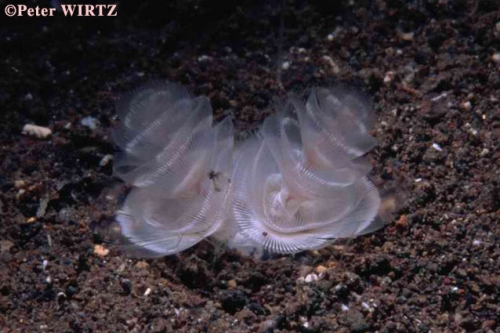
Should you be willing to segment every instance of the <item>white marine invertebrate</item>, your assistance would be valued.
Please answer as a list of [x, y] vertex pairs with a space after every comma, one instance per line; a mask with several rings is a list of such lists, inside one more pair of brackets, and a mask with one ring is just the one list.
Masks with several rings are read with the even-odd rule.
[[119, 104], [119, 114], [122, 120], [113, 133], [116, 142], [125, 151], [119, 155], [115, 168], [116, 174], [136, 187], [129, 194], [123, 207], [117, 213], [116, 219], [124, 236], [132, 243], [154, 255], [167, 255], [176, 253], [186, 249], [221, 229], [227, 215], [224, 210], [229, 197], [230, 175], [232, 168], [233, 132], [231, 119], [227, 118], [216, 126], [212, 128], [212, 110], [206, 98], [191, 98], [183, 88], [173, 84], [154, 84], [141, 89], [129, 98]]
[[117, 155], [114, 166], [116, 174], [124, 180], [138, 187], [156, 187], [170, 193], [182, 192], [194, 185], [185, 182], [191, 180], [194, 184], [205, 175], [204, 165], [210, 160], [215, 142], [213, 138], [212, 123], [212, 111], [207, 97], [190, 98], [186, 90], [178, 85], [156, 83], [144, 87], [118, 103], [118, 115], [121, 121], [113, 133], [113, 137], [118, 146], [123, 149], [123, 153]]
[[372, 231], [383, 225], [376, 217], [382, 200], [377, 190], [367, 177], [370, 167], [363, 156], [376, 145], [376, 140], [368, 133], [374, 120], [374, 113], [360, 96], [348, 90], [318, 88], [313, 90], [305, 103], [292, 96], [275, 115], [266, 119], [260, 132], [237, 147], [233, 156], [233, 132], [231, 119], [227, 119], [212, 127], [212, 112], [208, 99], [204, 97], [191, 98], [178, 84], [150, 84], [118, 104], [118, 110], [121, 121], [113, 135], [115, 141], [124, 151], [117, 156], [114, 167], [116, 174], [134, 187], [116, 218], [123, 234], [131, 243], [156, 255], [174, 254], [190, 247], [206, 237], [213, 236], [228, 241], [231, 246], [258, 248], [280, 253], [292, 253], [323, 247], [336, 239], [352, 237]]
[[376, 142], [367, 132], [372, 120], [371, 111], [356, 96], [349, 93], [323, 89], [314, 89], [306, 104], [292, 98], [277, 114], [266, 119], [259, 139], [255, 138], [242, 147], [233, 177], [236, 183], [235, 198], [233, 209], [235, 220], [239, 227], [239, 233], [268, 250], [281, 253], [291, 253], [323, 247], [335, 239], [352, 237], [374, 230], [375, 220], [381, 201], [378, 191], [366, 177], [369, 167], [361, 158]]

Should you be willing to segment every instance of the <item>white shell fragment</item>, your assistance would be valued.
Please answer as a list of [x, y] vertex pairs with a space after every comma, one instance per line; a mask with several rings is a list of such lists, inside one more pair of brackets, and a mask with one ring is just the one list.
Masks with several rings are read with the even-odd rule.
[[35, 125], [31, 124], [27, 124], [23, 126], [22, 134], [24, 135], [28, 135], [32, 137], [35, 137], [39, 139], [46, 139], [52, 135], [52, 132], [50, 128]]
[[440, 145], [436, 143], [433, 143], [432, 146], [432, 148], [440, 152], [442, 151], [442, 149]]
[[237, 248], [259, 252], [266, 251], [286, 254], [321, 248], [340, 238], [348, 238], [372, 232], [385, 224], [377, 215], [381, 202], [380, 194], [367, 176], [371, 168], [363, 156], [377, 144], [369, 132], [374, 121], [374, 114], [368, 103], [358, 94], [341, 88], [314, 88], [306, 101], [292, 97], [278, 108], [278, 112], [267, 119], [259, 133], [239, 143], [234, 149], [232, 120], [228, 117], [214, 126], [209, 100], [205, 97], [191, 97], [184, 88], [172, 83], [156, 83], [145, 86], [118, 104], [119, 124], [113, 133], [113, 138], [122, 151], [115, 156], [114, 173], [134, 187], [116, 217], [122, 234], [133, 246], [154, 256], [171, 255], [187, 249], [207, 237], [213, 236]]

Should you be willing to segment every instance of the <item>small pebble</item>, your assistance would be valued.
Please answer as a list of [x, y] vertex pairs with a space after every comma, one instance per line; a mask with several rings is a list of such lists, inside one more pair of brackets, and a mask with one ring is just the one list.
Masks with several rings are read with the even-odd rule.
[[26, 183], [24, 180], [15, 180], [14, 183], [14, 187], [17, 189], [19, 189], [23, 187]]
[[26, 194], [26, 190], [24, 189], [19, 189], [19, 190], [16, 195], [16, 199], [19, 200], [24, 194], [25, 192]]
[[123, 279], [121, 283], [121, 285], [126, 294], [130, 294], [132, 289], [132, 284], [130, 280], [128, 279]]
[[480, 156], [482, 157], [486, 156], [489, 152], [490, 151], [486, 148], [485, 148], [480, 152]]
[[327, 271], [327, 267], [320, 265], [315, 268], [315, 272], [319, 274], [323, 274]]
[[102, 257], [103, 257], [109, 254], [109, 249], [106, 249], [104, 246], [100, 245], [95, 245], [94, 248], [94, 253], [99, 256]]
[[126, 263], [122, 263], [117, 269], [116, 271], [117, 273], [121, 273], [126, 267]]
[[36, 213], [36, 217], [39, 218], [43, 217], [45, 215], [48, 205], [49, 201], [49, 198], [46, 194], [40, 201], [40, 203]]
[[96, 130], [99, 125], [99, 121], [95, 118], [90, 116], [88, 116], [81, 119], [80, 122], [81, 125], [86, 127], [92, 130]]
[[36, 219], [35, 217], [31, 217], [25, 222], [28, 223], [33, 223], [37, 220]]
[[471, 123], [467, 123], [463, 126], [468, 130], [468, 132], [475, 136], [479, 133], [478, 132], [477, 129], [473, 128], [470, 124]]
[[15, 244], [10, 241], [6, 240], [0, 240], [0, 253], [3, 253], [9, 251], [11, 247], [15, 246], [13, 245]]
[[464, 101], [466, 102], [462, 103], [462, 105], [461, 105], [464, 110], [469, 111], [472, 109], [472, 103], [469, 101]]
[[383, 82], [386, 84], [387, 84], [393, 81], [394, 77], [395, 77], [395, 73], [393, 71], [390, 71], [386, 72]]
[[447, 97], [448, 94], [445, 92], [431, 99], [431, 101], [436, 102], [442, 99]]
[[327, 63], [330, 67], [333, 74], [337, 74], [340, 72], [340, 68], [339, 67], [330, 56], [326, 55], [324, 55], [323, 58]]
[[306, 283], [310, 283], [314, 282], [319, 280], [317, 279], [319, 279], [317, 274], [313, 273], [306, 275], [304, 282], [305, 281]]
[[497, 63], [500, 63], [500, 54], [498, 51], [496, 54], [495, 52], [492, 56], [492, 60]]
[[78, 293], [79, 290], [77, 286], [73, 285], [68, 285], [70, 286], [67, 286], [66, 290], [66, 294], [70, 297], [71, 297], [77, 293]]
[[232, 279], [228, 281], [228, 288], [231, 289], [235, 289], [237, 286], [237, 284], [235, 280], [233, 279]]
[[305, 278], [303, 277], [299, 277], [296, 281], [297, 284], [304, 284], [305, 282]]
[[402, 227], [406, 227], [408, 223], [406, 215], [401, 215], [399, 219], [396, 221], [396, 225]]
[[309, 323], [308, 322], [307, 317], [304, 316], [300, 316], [299, 319], [300, 322], [302, 323], [303, 327], [307, 328], [309, 327]]
[[368, 303], [364, 302], [362, 302], [361, 305], [362, 307], [370, 312], [373, 312], [374, 309], [371, 307], [370, 306]]
[[210, 57], [206, 55], [201, 55], [203, 56], [198, 57], [198, 62], [205, 62], [211, 60], [211, 57]]
[[282, 68], [284, 70], [285, 70], [289, 69], [290, 65], [290, 62], [286, 61], [284, 63], [283, 61]]
[[143, 261], [138, 261], [135, 266], [136, 268], [141, 269], [145, 269], [149, 267], [149, 264], [147, 262]]
[[400, 39], [407, 41], [412, 41], [414, 37], [414, 32], [399, 32], [398, 36], [399, 36]]
[[63, 292], [58, 292], [56, 296], [58, 300], [63, 300], [67, 298], [67, 295]]

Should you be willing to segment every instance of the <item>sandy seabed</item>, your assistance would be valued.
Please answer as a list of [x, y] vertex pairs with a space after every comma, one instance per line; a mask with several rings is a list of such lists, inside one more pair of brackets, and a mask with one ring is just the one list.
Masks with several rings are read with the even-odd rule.
[[[4, 17], [0, 39], [0, 332], [434, 332], [500, 332], [500, 151], [500, 10], [498, 1], [329, 1], [282, 1], [267, 5], [265, 1], [243, 1], [225, 5], [218, 1], [120, 2], [116, 17]], [[237, 130], [254, 130], [272, 110], [267, 107], [287, 93], [341, 82], [360, 88], [372, 97], [378, 118], [374, 133], [380, 144], [370, 155], [374, 177], [382, 184], [397, 183], [408, 192], [405, 204], [389, 225], [375, 233], [314, 252], [256, 260], [205, 241], [179, 255], [157, 259], [130, 259], [104, 241], [97, 231], [111, 220], [127, 189], [112, 176], [112, 163], [107, 156], [115, 151], [109, 132], [115, 119], [114, 101], [121, 94], [153, 79], [166, 79], [186, 85], [195, 95], [209, 95], [217, 121], [233, 108]], [[27, 122], [51, 128], [52, 136], [44, 140], [20, 134]], [[50, 2], [31, 2], [27, 6], [50, 6]]]

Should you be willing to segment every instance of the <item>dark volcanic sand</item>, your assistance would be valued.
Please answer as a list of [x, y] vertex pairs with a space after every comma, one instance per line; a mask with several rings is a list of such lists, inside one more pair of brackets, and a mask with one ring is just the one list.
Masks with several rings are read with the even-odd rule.
[[[0, 332], [452, 332], [500, 332], [500, 170], [498, 166], [500, 135], [500, 60], [493, 55], [500, 50], [500, 12], [498, 0], [367, 1], [284, 1], [274, 4], [246, 1], [223, 5], [213, 0], [174, 1], [167, 6], [129, 1], [120, 3], [117, 17], [93, 18], [8, 18], [3, 15], [0, 33], [0, 215]], [[193, 93], [209, 95], [218, 120], [228, 108], [234, 108], [238, 130], [254, 129], [269, 113], [265, 107], [287, 92], [341, 81], [362, 88], [372, 97], [379, 117], [374, 133], [380, 144], [372, 154], [375, 175], [383, 183], [399, 182], [408, 192], [406, 203], [390, 225], [376, 233], [315, 252], [258, 261], [205, 242], [177, 256], [151, 260], [129, 259], [105, 242], [106, 257], [94, 253], [103, 239], [94, 232], [110, 221], [125, 188], [112, 177], [112, 162], [100, 167], [101, 160], [115, 150], [108, 133], [115, 118], [114, 101], [117, 96], [151, 79], [167, 79], [187, 85]], [[48, 141], [20, 135], [26, 122], [50, 127], [54, 134]], [[87, 115], [99, 120], [99, 126], [92, 130], [79, 123]], [[318, 281], [303, 282], [313, 271], [320, 272]], [[32, 1], [29, 6], [49, 4]], [[278, 70], [287, 61], [290, 68]]]

